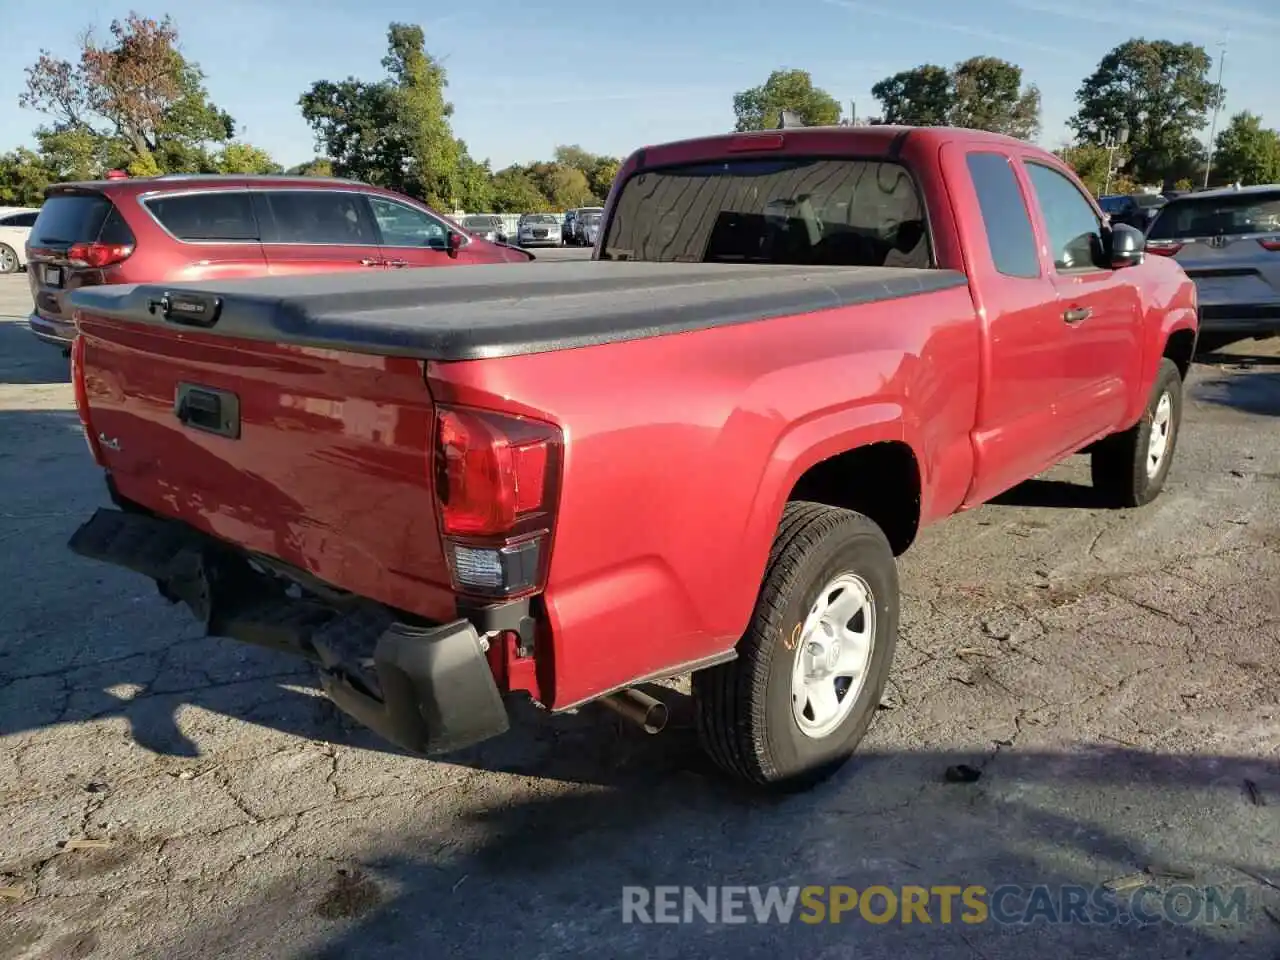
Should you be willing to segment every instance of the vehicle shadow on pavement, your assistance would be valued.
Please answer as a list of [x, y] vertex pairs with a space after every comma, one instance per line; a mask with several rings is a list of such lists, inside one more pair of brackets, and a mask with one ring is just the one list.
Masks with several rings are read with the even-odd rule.
[[24, 322], [16, 320], [0, 320], [0, 384], [31, 385], [66, 383], [70, 381], [69, 361], [58, 347], [37, 342]]
[[1249, 414], [1268, 416], [1280, 416], [1280, 371], [1267, 371], [1237, 373], [1199, 381], [1190, 391], [1195, 400], [1233, 408]]
[[[1280, 896], [1256, 878], [1276, 872], [1260, 852], [1250, 859], [1225, 850], [1219, 855], [1167, 847], [1161, 827], [1193, 805], [1260, 837], [1266, 810], [1248, 805], [1239, 795], [1242, 776], [1273, 790], [1280, 785], [1280, 764], [1225, 756], [1165, 756], [1125, 748], [1007, 751], [981, 757], [943, 751], [867, 753], [829, 783], [807, 794], [766, 799], [660, 760], [673, 744], [641, 750], [604, 790], [530, 789], [515, 801], [461, 791], [458, 803], [402, 801], [379, 809], [358, 853], [336, 862], [312, 858], [303, 872], [218, 921], [209, 916], [166, 956], [251, 955], [333, 958], [571, 956], [689, 958], [812, 956], [1013, 958], [1046, 948], [1061, 957], [1273, 958], [1280, 930], [1263, 910], [1280, 908]], [[1093, 891], [1106, 882], [1117, 886], [1116, 903], [1126, 906], [1139, 888], [1148, 911], [1179, 889], [1192, 905], [1207, 885], [1244, 889], [1245, 918], [1193, 923], [942, 923], [935, 899], [930, 923], [868, 922], [855, 911], [838, 924], [705, 923], [643, 925], [623, 922], [623, 887], [742, 885], [883, 887], [1048, 886], [1056, 913], [1066, 884]], [[1132, 829], [1122, 834], [1071, 812], [1117, 801], [1130, 802]], [[944, 783], [943, 770], [960, 763], [977, 764], [984, 775], [973, 784]], [[1024, 894], [1003, 901], [1005, 918], [1026, 916]], [[286, 916], [300, 923], [293, 943], [277, 929]], [[1196, 857], [1202, 868], [1188, 871], [1183, 857]], [[274, 855], [287, 856], [292, 844], [286, 839]]]
[[988, 501], [993, 505], [999, 506], [1097, 510], [1115, 508], [1115, 504], [1109, 503], [1093, 486], [1060, 480], [1036, 478], [1024, 482]]

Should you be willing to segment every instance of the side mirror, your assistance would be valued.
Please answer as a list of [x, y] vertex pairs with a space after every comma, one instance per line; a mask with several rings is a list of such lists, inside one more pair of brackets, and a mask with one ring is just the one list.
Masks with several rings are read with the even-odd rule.
[[464, 245], [465, 239], [460, 233], [450, 230], [446, 239], [446, 244], [447, 252], [450, 257], [456, 258], [460, 249]]
[[1120, 269], [1141, 264], [1145, 258], [1145, 237], [1143, 232], [1125, 223], [1114, 223], [1108, 233], [1106, 244], [1106, 253], [1109, 266], [1113, 269]]

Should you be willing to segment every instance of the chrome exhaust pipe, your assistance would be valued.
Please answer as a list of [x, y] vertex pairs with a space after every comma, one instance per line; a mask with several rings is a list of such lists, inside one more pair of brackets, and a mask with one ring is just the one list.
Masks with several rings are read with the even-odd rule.
[[628, 688], [600, 698], [599, 702], [624, 718], [640, 726], [646, 733], [657, 734], [663, 730], [668, 720], [668, 708], [664, 703], [635, 688]]

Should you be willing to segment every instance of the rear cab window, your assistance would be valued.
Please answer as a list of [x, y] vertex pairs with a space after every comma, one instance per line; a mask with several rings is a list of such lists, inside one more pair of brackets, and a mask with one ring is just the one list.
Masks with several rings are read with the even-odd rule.
[[143, 205], [168, 233], [183, 242], [255, 242], [259, 240], [259, 231], [250, 195], [247, 191], [218, 190], [191, 194], [169, 194], [143, 199]]
[[903, 164], [882, 160], [789, 157], [764, 159], [744, 158], [651, 169], [632, 176], [622, 185], [601, 249], [601, 259], [625, 260], [819, 265], [933, 267], [925, 210], [914, 181]]
[[1011, 277], [1029, 279], [1042, 277], [1037, 244], [1029, 212], [1010, 159], [1006, 155], [995, 152], [973, 152], [968, 154], [966, 162], [977, 196], [993, 265], [1000, 274]]

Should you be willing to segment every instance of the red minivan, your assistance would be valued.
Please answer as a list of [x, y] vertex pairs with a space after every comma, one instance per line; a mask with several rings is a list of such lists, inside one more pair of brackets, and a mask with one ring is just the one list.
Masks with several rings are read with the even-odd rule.
[[51, 185], [27, 244], [28, 274], [35, 305], [28, 324], [37, 338], [68, 349], [76, 331], [64, 295], [77, 287], [108, 284], [197, 280], [315, 272], [529, 262], [532, 254], [474, 236], [416, 200], [366, 184], [334, 178], [220, 175], [168, 175]]

